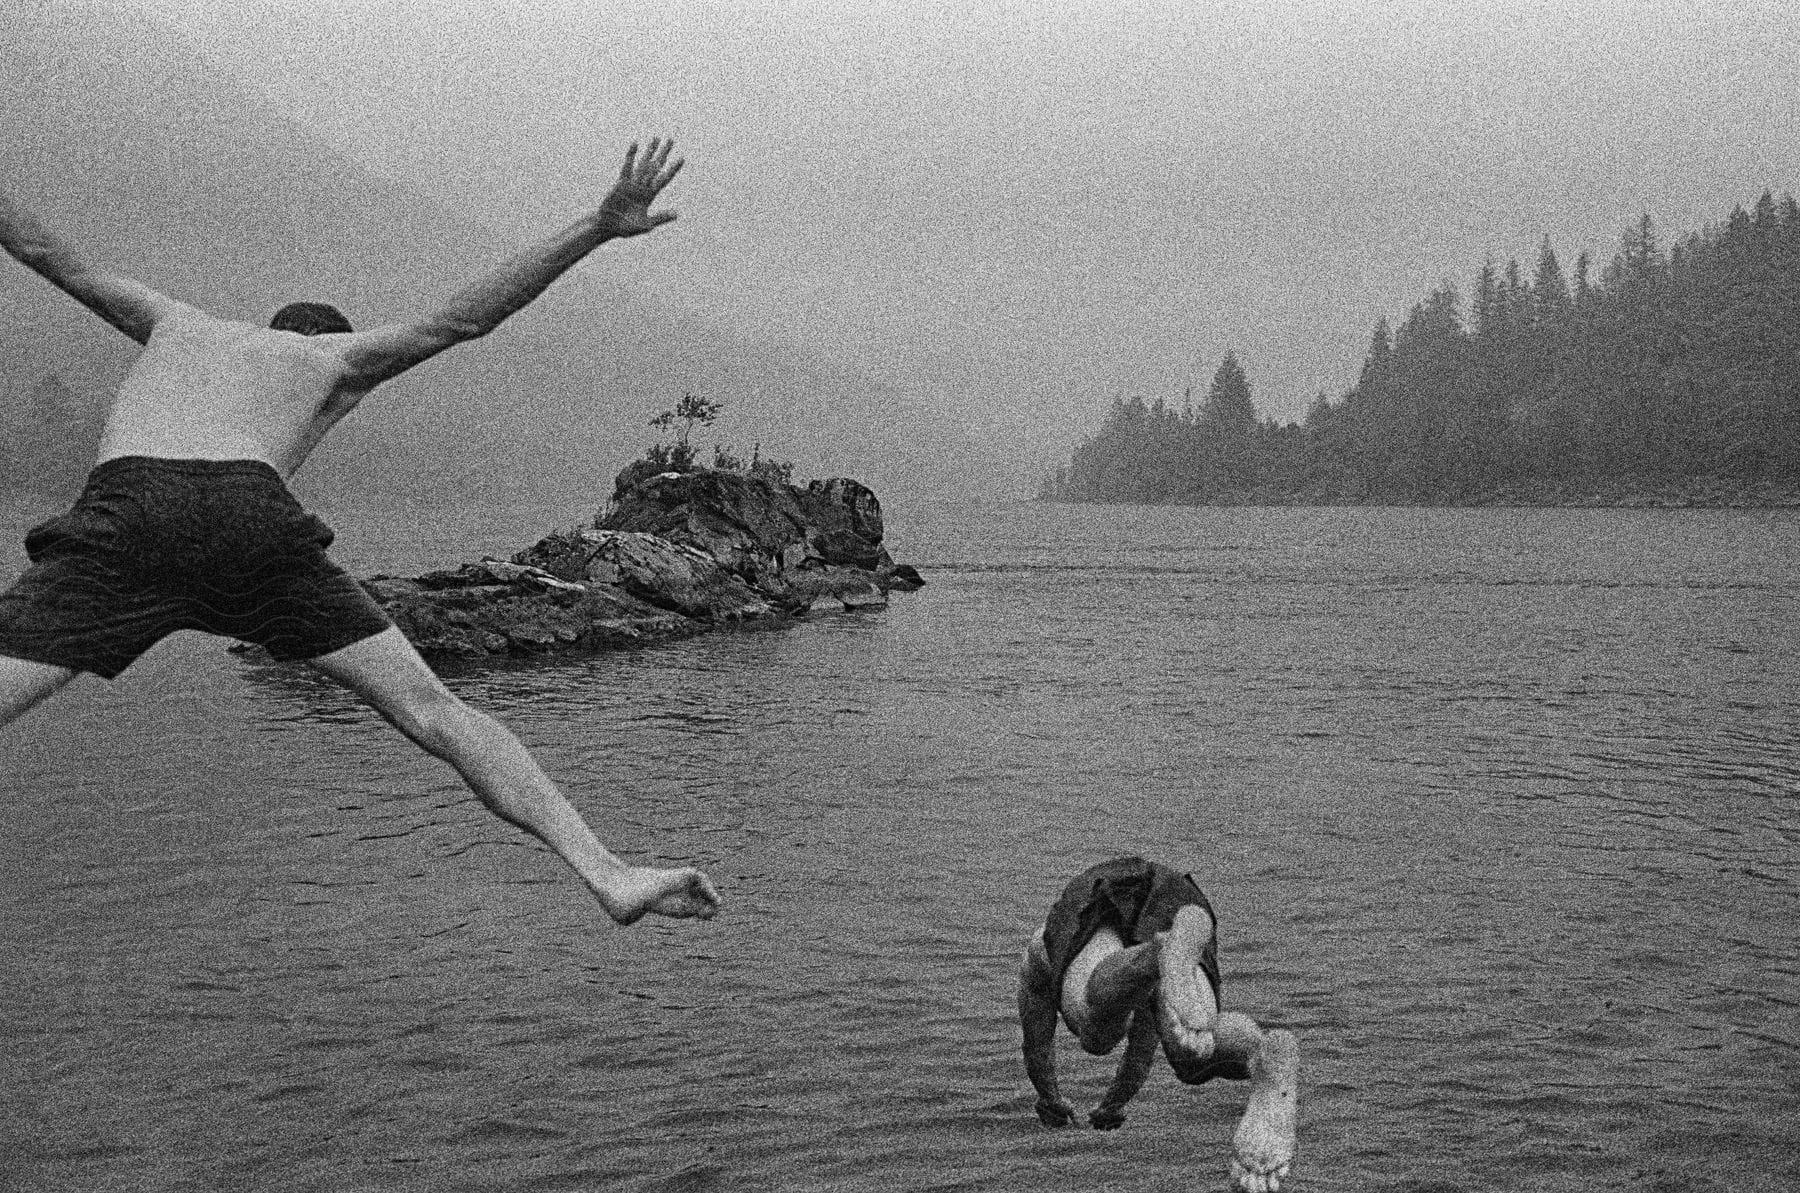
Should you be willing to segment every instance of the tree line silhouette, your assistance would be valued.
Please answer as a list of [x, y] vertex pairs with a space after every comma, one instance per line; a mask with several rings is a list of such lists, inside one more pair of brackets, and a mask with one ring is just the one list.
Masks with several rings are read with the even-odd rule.
[[1446, 283], [1411, 308], [1397, 330], [1378, 320], [1356, 384], [1336, 402], [1319, 395], [1300, 424], [1257, 419], [1248, 377], [1234, 353], [1228, 351], [1199, 407], [1116, 400], [1099, 431], [1046, 480], [1040, 496], [1053, 500], [1150, 503], [1234, 501], [1435, 504], [1644, 491], [1703, 481], [1728, 489], [1800, 482], [1800, 204], [1765, 193], [1754, 205], [1665, 249], [1647, 214], [1625, 232], [1621, 248], [1596, 278], [1585, 251], [1567, 275], [1546, 237], [1529, 280], [1516, 261], [1482, 267], [1467, 316], [1456, 288]]

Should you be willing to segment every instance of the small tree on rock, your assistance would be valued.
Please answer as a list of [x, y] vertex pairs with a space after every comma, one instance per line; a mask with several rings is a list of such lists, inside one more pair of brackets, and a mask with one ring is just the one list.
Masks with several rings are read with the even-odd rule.
[[649, 449], [645, 458], [653, 464], [671, 471], [690, 471], [695, 464], [696, 450], [689, 442], [694, 426], [707, 426], [713, 423], [722, 409], [722, 404], [689, 393], [684, 395], [673, 409], [664, 411], [650, 420], [650, 426], [664, 433], [679, 424], [674, 444], [665, 444], [660, 440]]

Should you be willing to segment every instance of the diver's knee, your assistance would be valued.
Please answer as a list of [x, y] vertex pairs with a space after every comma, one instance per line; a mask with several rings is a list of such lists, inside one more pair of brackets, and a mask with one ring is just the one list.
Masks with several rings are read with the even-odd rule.
[[[1238, 1012], [1225, 1011], [1218, 1014], [1213, 1021], [1212, 1028], [1217, 1044], [1218, 1051], [1228, 1057], [1241, 1059], [1246, 1063], [1251, 1062], [1267, 1044], [1268, 1038], [1256, 1022], [1248, 1016]], [[1284, 1033], [1290, 1040], [1291, 1033]]]

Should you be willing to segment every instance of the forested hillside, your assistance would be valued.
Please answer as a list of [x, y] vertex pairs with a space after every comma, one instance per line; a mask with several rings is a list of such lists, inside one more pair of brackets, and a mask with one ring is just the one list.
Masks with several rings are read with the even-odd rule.
[[1444, 503], [1644, 498], [1659, 493], [1735, 499], [1792, 492], [1800, 485], [1800, 204], [1765, 193], [1753, 207], [1665, 248], [1647, 215], [1627, 231], [1617, 255], [1596, 275], [1585, 252], [1567, 272], [1547, 240], [1530, 275], [1515, 262], [1482, 268], [1469, 309], [1447, 283], [1413, 306], [1397, 329], [1378, 321], [1356, 385], [1337, 402], [1320, 395], [1300, 425], [1258, 421], [1246, 372], [1228, 353], [1199, 407], [1119, 400], [1101, 427], [1043, 487], [1046, 498], [1076, 501], [1189, 502]]

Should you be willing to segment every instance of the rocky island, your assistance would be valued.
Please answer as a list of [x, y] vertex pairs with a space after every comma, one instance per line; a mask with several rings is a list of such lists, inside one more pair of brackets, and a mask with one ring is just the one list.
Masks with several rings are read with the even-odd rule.
[[439, 659], [582, 652], [692, 636], [720, 626], [798, 616], [813, 610], [858, 610], [885, 606], [889, 591], [912, 591], [924, 583], [914, 568], [895, 564], [883, 545], [882, 508], [873, 491], [844, 477], [795, 486], [781, 476], [703, 467], [650, 474], [640, 461], [619, 474], [613, 498], [588, 527], [555, 532], [506, 560], [490, 558], [410, 578], [374, 575], [361, 583], [425, 657]]

